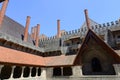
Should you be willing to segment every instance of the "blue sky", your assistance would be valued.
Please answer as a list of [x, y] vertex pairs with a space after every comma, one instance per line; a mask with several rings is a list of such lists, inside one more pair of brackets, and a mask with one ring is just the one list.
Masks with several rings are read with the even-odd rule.
[[[84, 21], [85, 21], [84, 14], [84, 9], [88, 9], [89, 13], [89, 17], [95, 21], [99, 23], [104, 23], [114, 21], [120, 18], [120, 13], [119, 6], [120, 0], [9, 0], [9, 4], [6, 13], [6, 15], [20, 23], [20, 24], [25, 25], [26, 20], [26, 16], [31, 16], [31, 22], [30, 27], [36, 26], [39, 23], [41, 26], [40, 30], [40, 34], [44, 34], [48, 36], [52, 36], [56, 34], [57, 26], [57, 19], [60, 19], [61, 21], [61, 30], [65, 30], [68, 31], [80, 28]], [[30, 32], [30, 29], [29, 30]]]

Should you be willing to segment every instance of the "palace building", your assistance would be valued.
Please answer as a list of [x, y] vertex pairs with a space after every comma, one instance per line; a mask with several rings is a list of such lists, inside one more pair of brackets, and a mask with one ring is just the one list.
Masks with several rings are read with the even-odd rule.
[[120, 80], [120, 20], [117, 20], [113, 22], [110, 22], [102, 24], [97, 23], [88, 17], [88, 12], [85, 8], [85, 16], [86, 20], [82, 26], [79, 29], [70, 31], [60, 30], [60, 20], [57, 20], [57, 33], [55, 36], [49, 37], [48, 38], [45, 34], [39, 35], [40, 31], [40, 24], [38, 24], [34, 27], [32, 27], [31, 32], [29, 35], [28, 31], [30, 24], [31, 17], [27, 15], [26, 23], [25, 27], [14, 20], [5, 15], [5, 14], [9, 0], [0, 0], [0, 4], [2, 4], [2, 6], [0, 10], [0, 79], [3, 80]]

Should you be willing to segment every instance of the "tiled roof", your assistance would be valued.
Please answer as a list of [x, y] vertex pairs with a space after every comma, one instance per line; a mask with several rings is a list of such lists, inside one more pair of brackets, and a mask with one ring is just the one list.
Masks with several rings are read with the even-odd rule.
[[59, 66], [72, 65], [75, 57], [76, 55], [67, 56], [63, 55], [59, 56], [48, 57], [44, 57], [33, 55], [28, 53], [15, 50], [9, 48], [1, 47], [0, 45], [0, 63], [5, 63], [10, 64], [8, 63], [12, 64], [10, 63], [14, 64], [21, 65], [26, 65], [41, 66]]
[[0, 63], [5, 63], [10, 64], [8, 63], [12, 64], [10, 63], [21, 65], [28, 65], [41, 66], [45, 66], [45, 63], [43, 57], [30, 54], [28, 54], [28, 53], [15, 50], [9, 48], [1, 47], [0, 45]]
[[46, 66], [60, 66], [73, 65], [73, 62], [76, 56], [77, 55], [70, 55], [68, 56], [63, 55], [59, 56], [47, 57], [45, 58]]

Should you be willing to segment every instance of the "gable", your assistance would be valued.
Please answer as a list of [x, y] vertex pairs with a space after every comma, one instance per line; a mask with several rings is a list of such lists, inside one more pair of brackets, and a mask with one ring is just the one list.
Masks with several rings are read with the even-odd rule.
[[[97, 41], [92, 38], [92, 35], [86, 44], [87, 48], [86, 47], [85, 51], [82, 51], [84, 52], [80, 55], [82, 56], [81, 59], [83, 64], [86, 63], [90, 63], [93, 58], [97, 58], [98, 59], [102, 62], [105, 62], [110, 64], [114, 62], [115, 62], [111, 54], [110, 54], [105, 50], [104, 49], [102, 46], [97, 43]], [[108, 56], [109, 56], [109, 57], [108, 58]]]
[[118, 63], [120, 63], [120, 57], [116, 54], [118, 53], [114, 52], [115, 51], [111, 49], [113, 48], [111, 48], [102, 40], [91, 30], [89, 30], [81, 47], [78, 52], [74, 62], [75, 65], [78, 65], [86, 63], [90, 61], [91, 61], [92, 58], [96, 57], [102, 61], [100, 62], [104, 61], [105, 63], [105, 61], [111, 64]]

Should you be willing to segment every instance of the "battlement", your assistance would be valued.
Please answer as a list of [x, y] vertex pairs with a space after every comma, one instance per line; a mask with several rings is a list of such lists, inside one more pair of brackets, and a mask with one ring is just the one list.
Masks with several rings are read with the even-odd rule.
[[74, 29], [76, 30], [68, 31], [67, 31], [60, 35], [63, 35], [61, 36], [68, 35], [75, 34], [80, 32], [80, 29]]
[[40, 39], [41, 42], [45, 41], [49, 41], [48, 40], [50, 41], [53, 40], [58, 39], [56, 36], [53, 36], [49, 37]]
[[[91, 26], [92, 31], [93, 30], [102, 28], [107, 27], [114, 27], [118, 25], [119, 23], [119, 21], [111, 21], [113, 22], [109, 22], [101, 24]], [[88, 31], [87, 27], [83, 27], [85, 28], [76, 29], [71, 31], [67, 31], [62, 34], [62, 36], [66, 35], [70, 35], [80, 33], [86, 33], [84, 32]]]
[[[62, 43], [66, 40], [68, 40], [73, 37], [77, 36], [78, 37], [79, 35], [80, 38], [84, 38], [88, 30], [87, 26], [83, 27], [79, 28], [81, 29], [76, 29], [71, 31], [67, 31], [62, 33], [60, 38], [56, 36], [49, 37], [40, 39], [39, 42], [40, 42], [39, 45], [40, 47], [45, 48], [45, 50], [49, 51], [50, 50], [55, 50], [59, 48], [61, 44], [62, 45], [65, 43]], [[120, 25], [119, 21], [113, 21], [111, 22], [104, 23], [102, 24], [92, 25], [90, 28], [98, 35], [105, 35], [108, 29], [111, 29], [109, 30], [114, 29], [115, 29], [120, 26]]]
[[[101, 24], [96, 25], [92, 25], [91, 28], [94, 32], [96, 29], [100, 30], [100, 31], [105, 29], [105, 27], [108, 28], [114, 27], [118, 25], [119, 23], [118, 19], [117, 21], [114, 21]], [[72, 35], [82, 33], [80, 34], [85, 34], [86, 32], [87, 31], [88, 31], [87, 27], [82, 27], [84, 28], [76, 29], [71, 31], [67, 31], [61, 34], [62, 35], [61, 38], [64, 36]], [[46, 41], [51, 40], [49, 41], [57, 39], [57, 36], [53, 36], [51, 37], [40, 39], [40, 42]]]

